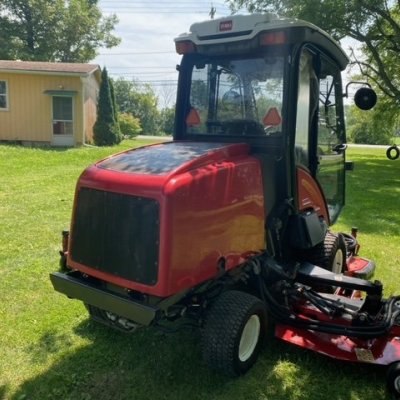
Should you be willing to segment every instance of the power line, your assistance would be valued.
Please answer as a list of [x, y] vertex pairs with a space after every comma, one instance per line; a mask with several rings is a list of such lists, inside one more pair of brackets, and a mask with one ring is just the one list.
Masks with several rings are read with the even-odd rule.
[[[188, 11], [168, 11], [154, 10], [150, 11], [150, 10], [146, 11], [142, 11], [138, 10], [138, 11], [119, 9], [121, 10], [117, 10], [114, 8], [111, 10], [107, 11], [107, 9], [103, 9], [105, 12], [114, 13], [122, 12], [128, 14], [179, 14], [188, 14]], [[199, 14], [207, 14], [210, 12], [208, 11], [201, 11], [193, 10], [192, 13]]]
[[[211, 8], [211, 7], [205, 4], [204, 5], [195, 3], [178, 5], [169, 5], [164, 3], [158, 4], [154, 2], [152, 2], [150, 7], [147, 7], [147, 5], [142, 5], [136, 4], [138, 5], [127, 3], [118, 5], [114, 3], [106, 4], [103, 5], [103, 7], [124, 8], [129, 8], [150, 9], [154, 9], [157, 7], [161, 7], [167, 9], [187, 9], [185, 8], [207, 9]], [[221, 5], [219, 6], [225, 9], [229, 8], [226, 6]], [[217, 6], [219, 5], [215, 5], [213, 6]]]
[[158, 65], [151, 66], [145, 65], [147, 66], [141, 66], [135, 65], [137, 66], [107, 66], [107, 68], [118, 69], [175, 69], [175, 64], [173, 67], [165, 66], [156, 66]]
[[[124, 2], [118, 1], [120, 2], [108, 1], [102, 1], [101, 4], [103, 7], [124, 8], [154, 8], [160, 6], [166, 8], [183, 8], [187, 7], [202, 8], [210, 8], [211, 6], [210, 4], [202, 3], [197, 3], [189, 1], [187, 2], [181, 2], [173, 4], [168, 3], [160, 1], [152, 1], [151, 3], [135, 2]], [[220, 7], [225, 9], [229, 9], [228, 5], [221, 3], [217, 3], [213, 2], [213, 7]]]
[[[168, 5], [173, 7], [175, 6], [187, 4], [196, 4], [200, 6], [208, 6], [209, 4], [208, 2], [204, 3], [204, 2], [196, 2], [189, 0], [187, 0], [175, 1], [172, 5], [170, 1], [155, 0], [150, 3], [151, 5], [156, 4], [161, 4]], [[144, 1], [126, 0], [127, 1], [121, 0], [116, 0], [118, 1], [110, 0], [100, 0], [100, 4], [109, 3], [114, 5], [123, 4], [141, 5], [144, 6], [149, 5], [149, 3]], [[225, 3], [212, 1], [213, 4], [216, 5], [227, 6]]]
[[175, 72], [171, 72], [167, 73], [163, 71], [164, 72], [136, 72], [138, 73], [130, 72], [115, 72], [109, 71], [110, 74], [125, 75], [159, 75], [163, 76], [168, 75], [176, 75], [176, 73]]
[[149, 51], [144, 52], [140, 51], [128, 51], [130, 52], [118, 53], [100, 53], [99, 56], [114, 56], [137, 55], [152, 55], [157, 54], [155, 55], [162, 54], [176, 54], [176, 52], [174, 51], [153, 51], [147, 52]]

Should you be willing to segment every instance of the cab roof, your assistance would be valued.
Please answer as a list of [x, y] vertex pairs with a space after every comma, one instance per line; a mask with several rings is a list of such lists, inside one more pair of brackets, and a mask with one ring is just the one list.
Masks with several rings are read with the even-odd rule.
[[300, 41], [307, 41], [316, 45], [329, 52], [338, 62], [342, 69], [346, 67], [349, 61], [348, 57], [341, 47], [329, 34], [318, 27], [306, 21], [297, 19], [282, 18], [270, 13], [260, 14], [241, 15], [237, 15], [191, 24], [189, 33], [184, 33], [175, 38], [175, 42], [188, 41], [192, 42], [197, 46], [205, 46], [236, 42], [254, 39], [260, 32], [286, 30], [301, 30], [308, 33], [307, 35], [294, 36]]

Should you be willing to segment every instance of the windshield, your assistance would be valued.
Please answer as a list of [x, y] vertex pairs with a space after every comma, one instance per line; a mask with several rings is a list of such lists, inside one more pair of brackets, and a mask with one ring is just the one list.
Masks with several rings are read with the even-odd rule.
[[284, 56], [269, 56], [260, 58], [235, 59], [223, 57], [219, 58], [213, 58], [202, 63], [198, 63], [193, 67], [190, 97], [190, 109], [186, 119], [187, 133], [192, 134], [217, 135], [237, 135], [260, 136], [276, 135], [281, 132], [282, 116], [284, 61]]

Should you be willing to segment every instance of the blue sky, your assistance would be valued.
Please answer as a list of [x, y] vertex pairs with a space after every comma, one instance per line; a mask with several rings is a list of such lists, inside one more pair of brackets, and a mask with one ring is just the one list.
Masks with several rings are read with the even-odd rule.
[[174, 90], [177, 78], [176, 66], [180, 61], [180, 56], [176, 55], [173, 39], [181, 33], [189, 31], [190, 24], [210, 18], [209, 14], [212, 4], [216, 9], [215, 18], [231, 15], [230, 10], [223, 0], [217, 0], [212, 2], [204, 0], [155, 0], [151, 1], [131, 0], [100, 0], [99, 5], [105, 16], [115, 12], [119, 19], [115, 32], [122, 40], [119, 46], [112, 49], [100, 49], [100, 55], [92, 62], [97, 63], [102, 67], [106, 66], [110, 75], [115, 78], [119, 76], [129, 79], [133, 78], [139, 82], [150, 83], [158, 93], [160, 97], [160, 103], [171, 103], [166, 97], [174, 97]]
[[[176, 53], [173, 39], [181, 33], [189, 31], [191, 23], [202, 21], [210, 18], [209, 14], [212, 6], [216, 9], [215, 18], [230, 16], [230, 10], [223, 0], [210, 1], [206, 0], [154, 0], [150, 1], [134, 0], [100, 0], [99, 5], [104, 15], [116, 14], [119, 19], [115, 32], [122, 40], [119, 46], [112, 49], [100, 49], [100, 55], [92, 62], [97, 63], [102, 67], [106, 66], [110, 75], [115, 78], [120, 77], [127, 79], [134, 79], [138, 82], [151, 84], [158, 95], [160, 108], [174, 104], [177, 79], [176, 65], [180, 63], [180, 57]], [[349, 45], [354, 43], [344, 40], [342, 44], [347, 52]]]

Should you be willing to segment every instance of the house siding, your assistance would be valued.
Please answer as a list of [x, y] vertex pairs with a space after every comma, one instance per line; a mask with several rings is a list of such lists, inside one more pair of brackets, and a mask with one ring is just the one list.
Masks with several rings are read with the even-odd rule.
[[8, 111], [0, 111], [0, 140], [39, 142], [51, 144], [53, 136], [52, 131], [52, 96], [44, 93], [47, 90], [61, 90], [76, 91], [73, 102], [74, 106], [74, 143], [78, 144], [82, 143], [84, 136], [82, 83], [80, 77], [71, 77], [71, 76], [0, 72], [0, 80], [6, 80], [8, 84], [8, 98], [9, 104]]

